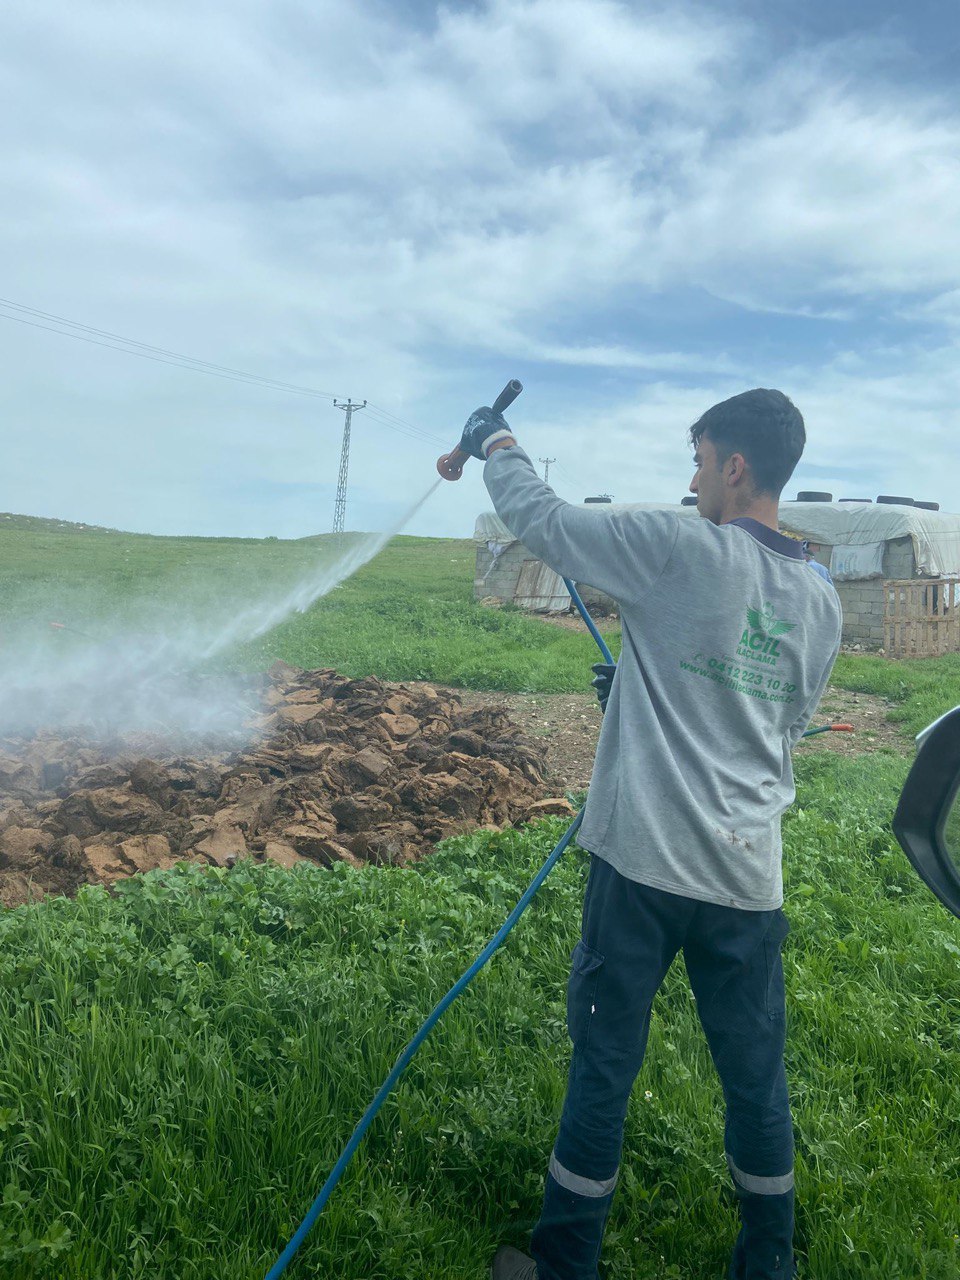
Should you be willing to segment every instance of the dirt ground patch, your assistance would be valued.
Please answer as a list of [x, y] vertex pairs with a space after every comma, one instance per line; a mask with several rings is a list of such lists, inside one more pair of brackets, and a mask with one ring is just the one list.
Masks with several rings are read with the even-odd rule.
[[[562, 629], [580, 631], [587, 635], [587, 630], [583, 621], [578, 612], [572, 611], [564, 614], [539, 613], [535, 615], [539, 621], [543, 621]], [[596, 626], [601, 635], [605, 636], [614, 634], [620, 630], [621, 623], [618, 615], [614, 613], [606, 614], [601, 614], [591, 607], [591, 615]]]
[[[542, 741], [546, 751], [547, 781], [556, 791], [581, 791], [589, 785], [601, 722], [599, 708], [594, 694], [521, 694], [460, 691], [465, 707], [504, 706], [516, 727], [532, 739]], [[822, 734], [805, 740], [797, 750], [805, 753], [825, 751], [848, 755], [864, 754], [884, 748], [907, 754], [911, 752], [911, 743], [898, 727], [888, 721], [887, 716], [892, 704], [883, 699], [865, 694], [829, 688], [810, 727], [831, 723], [851, 723], [855, 732]]]
[[883, 749], [892, 750], [905, 756], [913, 755], [913, 742], [900, 726], [890, 722], [888, 715], [895, 704], [881, 697], [830, 687], [825, 693], [811, 727], [829, 723], [851, 723], [855, 732], [823, 734], [804, 741], [799, 749], [804, 752], [831, 751], [848, 755], [864, 754]]
[[172, 751], [162, 738], [97, 743], [81, 736], [44, 732], [0, 739], [0, 902], [10, 907], [46, 893], [71, 893], [84, 883], [108, 883], [132, 874], [170, 866], [184, 858], [226, 867], [244, 855], [289, 866], [302, 859], [329, 866], [336, 862], [398, 864], [422, 859], [440, 839], [480, 826], [505, 826], [554, 812], [573, 812], [565, 800], [549, 796], [543, 742], [529, 738], [498, 701], [466, 706], [459, 693], [422, 684], [388, 684], [372, 678], [352, 681], [329, 670], [304, 671], [276, 662], [261, 690], [262, 710], [250, 721], [250, 738], [241, 750], [188, 753]]

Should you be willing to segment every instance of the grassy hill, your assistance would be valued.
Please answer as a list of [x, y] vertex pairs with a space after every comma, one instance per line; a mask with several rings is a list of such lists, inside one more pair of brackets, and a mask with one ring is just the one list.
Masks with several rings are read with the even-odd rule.
[[51, 517], [41, 517], [14, 513], [2, 512], [0, 516], [0, 536], [10, 532], [32, 534], [49, 532], [53, 533], [90, 534], [104, 533], [115, 534], [119, 532], [115, 529], [78, 522], [73, 522]]

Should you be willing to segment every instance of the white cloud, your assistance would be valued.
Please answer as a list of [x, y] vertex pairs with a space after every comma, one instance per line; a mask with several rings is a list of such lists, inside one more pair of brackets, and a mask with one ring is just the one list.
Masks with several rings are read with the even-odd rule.
[[708, 285], [750, 290], [757, 300], [810, 298], [828, 290], [855, 297], [953, 288], [960, 274], [960, 117], [936, 119], [926, 103], [879, 104], [834, 92], [825, 84], [811, 102], [797, 105], [794, 118], [771, 127], [758, 120], [746, 133], [721, 141], [702, 154], [685, 200], [678, 200], [664, 222], [663, 249], [672, 261], [690, 263]]
[[[896, 46], [861, 40], [770, 61], [768, 33], [718, 8], [632, 6], [603, 0], [504, 0], [438, 11], [417, 24], [384, 4], [253, 0], [198, 8], [177, 2], [154, 10], [81, 0], [50, 19], [40, 6], [8, 14], [0, 71], [18, 108], [1, 116], [0, 228], [7, 296], [180, 351], [378, 403], [452, 442], [466, 413], [516, 372], [533, 379], [517, 415], [574, 476], [610, 472], [601, 450], [612, 447], [622, 495], [668, 497], [687, 485], [682, 429], [711, 402], [758, 382], [793, 389], [809, 418], [830, 425], [816, 449], [840, 469], [873, 445], [879, 458], [938, 447], [938, 433], [957, 427], [955, 327], [960, 280], [960, 112], [955, 103], [895, 82]], [[9, 368], [4, 395], [9, 434], [1, 505], [142, 528], [305, 532], [326, 525], [328, 487], [335, 482], [342, 417], [332, 408], [156, 366], [4, 322]], [[352, 510], [359, 522], [382, 518], [429, 478], [434, 450], [357, 419]], [[694, 288], [736, 304], [710, 325], [630, 328], [630, 305]], [[759, 317], [807, 316], [810, 336], [789, 356], [739, 333], [737, 308], [758, 332]], [[465, 490], [449, 486], [420, 520], [420, 530], [465, 530]], [[911, 337], [915, 324], [940, 335], [924, 347]]]

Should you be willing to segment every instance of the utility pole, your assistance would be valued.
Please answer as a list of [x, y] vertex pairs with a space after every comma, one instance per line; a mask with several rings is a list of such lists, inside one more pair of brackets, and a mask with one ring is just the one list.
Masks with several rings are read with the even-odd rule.
[[544, 464], [545, 468], [544, 475], [544, 483], [548, 482], [550, 464], [558, 460], [555, 458], [546, 458], [540, 457], [539, 461]]
[[337, 491], [335, 503], [333, 530], [334, 534], [343, 534], [344, 526], [349, 458], [352, 413], [366, 407], [367, 401], [357, 405], [349, 399], [345, 404], [334, 400], [334, 407], [345, 410], [345, 419]]

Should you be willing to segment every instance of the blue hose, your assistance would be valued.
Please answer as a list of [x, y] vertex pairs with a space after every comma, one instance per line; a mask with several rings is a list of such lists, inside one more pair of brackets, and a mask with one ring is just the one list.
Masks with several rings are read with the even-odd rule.
[[564, 583], [574, 603], [600, 650], [605, 663], [615, 666], [615, 661], [611, 653], [582, 600], [572, 579], [563, 578]]
[[[266, 1275], [265, 1280], [279, 1280], [292, 1260], [322, 1211], [370, 1125], [424, 1040], [448, 1008], [499, 948], [531, 901], [580, 826], [583, 816], [581, 809], [499, 930], [469, 968], [440, 1001], [402, 1052], [393, 1068], [357, 1125], [350, 1139], [302, 1222], [277, 1261]], [[571, 580], [563, 579], [574, 603], [599, 647], [605, 662], [612, 665], [614, 660]]]
[[275, 1264], [267, 1274], [266, 1280], [275, 1280], [283, 1274], [322, 1210], [377, 1113], [428, 1034], [447, 1009], [500, 947], [568, 845], [581, 823], [583, 814], [582, 808], [499, 930], [469, 968], [439, 1002], [406, 1047], [356, 1127], [348, 1143], [300, 1226]]

